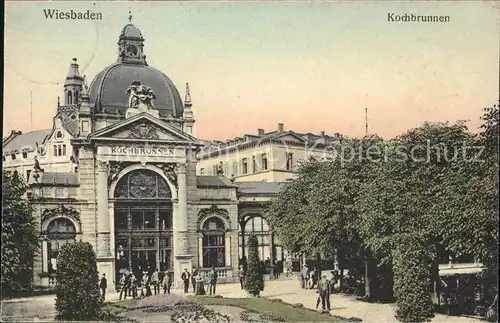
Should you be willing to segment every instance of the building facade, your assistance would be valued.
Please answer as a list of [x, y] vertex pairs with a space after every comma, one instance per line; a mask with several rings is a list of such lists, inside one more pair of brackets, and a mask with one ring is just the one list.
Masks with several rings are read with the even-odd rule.
[[99, 272], [118, 281], [119, 273], [129, 269], [138, 272], [157, 269], [173, 274], [175, 286], [181, 285], [181, 271], [195, 267], [208, 271], [214, 266], [218, 272], [221, 282], [234, 280], [240, 262], [247, 252], [246, 241], [251, 231], [258, 235], [261, 261], [282, 259], [282, 250], [262, 214], [264, 206], [279, 189], [279, 183], [241, 183], [230, 180], [221, 173], [197, 176], [197, 155], [204, 144], [194, 137], [194, 117], [189, 87], [186, 83], [184, 100], [171, 80], [163, 73], [147, 64], [144, 52], [144, 39], [139, 29], [130, 23], [121, 30], [118, 43], [119, 55], [116, 62], [102, 70], [88, 86], [86, 77], [81, 75], [76, 58], [72, 62], [63, 87], [63, 100], [57, 103], [57, 112], [51, 129], [22, 133], [13, 131], [3, 142], [3, 167], [7, 170], [16, 170], [25, 177], [29, 187], [27, 197], [34, 205], [40, 232], [41, 250], [35, 261], [34, 279], [36, 285], [51, 285], [54, 281], [58, 253], [64, 244], [81, 240], [92, 244], [96, 252]]
[[339, 132], [331, 136], [322, 132], [318, 135], [310, 133], [299, 133], [289, 130], [284, 130], [284, 123], [278, 123], [276, 130], [267, 132], [263, 129], [258, 129], [255, 135], [248, 134], [225, 142], [219, 141], [206, 142], [203, 148], [198, 155], [198, 174], [208, 174], [215, 175], [221, 169], [229, 177], [238, 181], [249, 181], [282, 182], [293, 178], [293, 174], [300, 162], [312, 157], [317, 158], [327, 157], [334, 147], [342, 141], [343, 137]]

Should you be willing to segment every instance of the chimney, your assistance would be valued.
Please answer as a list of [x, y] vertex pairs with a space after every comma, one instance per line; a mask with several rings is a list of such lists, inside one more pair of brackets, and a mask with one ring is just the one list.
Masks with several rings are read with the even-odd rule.
[[283, 132], [284, 130], [284, 124], [282, 123], [278, 123], [278, 132]]
[[321, 131], [320, 133], [321, 137], [325, 137], [325, 131]]
[[264, 136], [265, 132], [265, 130], [260, 128], [258, 130], [258, 135], [260, 136]]

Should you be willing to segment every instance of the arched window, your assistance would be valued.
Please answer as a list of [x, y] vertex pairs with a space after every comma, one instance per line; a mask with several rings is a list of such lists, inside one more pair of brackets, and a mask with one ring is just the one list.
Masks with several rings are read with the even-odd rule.
[[75, 104], [78, 104], [79, 100], [79, 91], [76, 91], [75, 94]]
[[115, 198], [140, 199], [171, 198], [171, 191], [166, 181], [159, 175], [155, 172], [150, 170], [137, 170], [124, 175], [117, 184], [115, 191]]
[[[267, 221], [263, 217], [256, 215], [247, 219], [244, 226], [245, 250], [245, 254], [248, 255], [248, 239], [251, 233], [257, 235], [258, 243], [259, 256], [262, 261], [270, 260], [271, 254], [271, 242], [270, 240], [271, 236], [269, 226]], [[240, 237], [240, 246], [243, 245], [242, 237]]]
[[205, 221], [202, 228], [203, 238], [203, 268], [220, 267], [225, 267], [225, 227], [223, 221], [216, 217], [211, 217]]
[[76, 230], [74, 224], [69, 219], [65, 218], [56, 218], [50, 222], [47, 228], [47, 235], [49, 240], [47, 245], [48, 249], [48, 272], [51, 273], [55, 272], [57, 268], [57, 258], [62, 247], [66, 244], [75, 242], [76, 236]]
[[68, 99], [67, 104], [69, 105], [73, 104], [72, 92], [70, 91], [68, 91], [68, 95], [67, 93]]

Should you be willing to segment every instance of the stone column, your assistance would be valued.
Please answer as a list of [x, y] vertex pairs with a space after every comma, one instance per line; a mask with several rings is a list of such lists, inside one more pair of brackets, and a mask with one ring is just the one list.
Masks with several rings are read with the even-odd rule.
[[49, 264], [50, 258], [49, 260], [48, 247], [48, 241], [45, 237], [42, 241], [41, 247], [42, 251], [42, 271], [43, 273], [47, 273], [48, 272]]
[[231, 265], [231, 248], [232, 250], [231, 241], [231, 236], [229, 230], [225, 235], [225, 263], [226, 267], [230, 267]]
[[203, 235], [204, 234], [200, 233], [198, 235], [198, 254], [199, 260], [198, 262], [199, 268], [203, 268]]
[[108, 204], [108, 164], [104, 162], [98, 161], [97, 192], [97, 200], [98, 216], [97, 223], [98, 235], [97, 258], [107, 258], [111, 257], [110, 242], [110, 226]]
[[177, 168], [178, 192], [178, 212], [176, 217], [177, 225], [178, 236], [179, 248], [177, 249], [178, 253], [177, 255], [180, 256], [189, 255], [188, 235], [187, 212], [187, 190], [186, 167], [184, 164], [179, 164]]
[[175, 208], [174, 219], [174, 248], [175, 254], [174, 277], [175, 286], [178, 288], [182, 287], [181, 274], [186, 268], [190, 273], [192, 269], [192, 257], [189, 250], [188, 236], [187, 209], [187, 189], [186, 168], [186, 164], [178, 164], [176, 171], [177, 175], [178, 190], [177, 199], [177, 207]]

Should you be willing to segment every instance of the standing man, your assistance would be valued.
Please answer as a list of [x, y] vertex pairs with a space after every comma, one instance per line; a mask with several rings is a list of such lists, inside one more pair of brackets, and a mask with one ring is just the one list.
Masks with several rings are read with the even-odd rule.
[[103, 275], [100, 281], [100, 286], [102, 299], [105, 300], [105, 296], [107, 287], [107, 280], [105, 276], [105, 273], [103, 273]]
[[193, 269], [191, 275], [191, 283], [193, 287], [193, 292], [196, 293], [196, 277], [198, 273], [198, 269], [197, 271], [196, 267], [193, 267]]
[[156, 295], [160, 293], [159, 278], [159, 273], [157, 268], [155, 271], [156, 272], [153, 272], [151, 280], [153, 284], [154, 290], [154, 294]]
[[170, 275], [168, 271], [166, 271], [164, 276], [163, 279], [163, 285], [164, 293], [166, 293], [170, 294], [170, 287], [171, 283], [170, 279]]
[[323, 276], [321, 280], [318, 283], [318, 292], [319, 296], [317, 301], [316, 308], [320, 307], [319, 306], [320, 301], [321, 299], [322, 308], [322, 312], [326, 312], [324, 311], [330, 312], [330, 303], [331, 285], [329, 280], [327, 280], [326, 276]]
[[307, 264], [304, 264], [300, 274], [301, 278], [301, 287], [302, 289], [306, 288], [307, 280], [308, 269]]
[[184, 292], [187, 293], [188, 293], [189, 286], [190, 280], [190, 274], [187, 269], [188, 268], [185, 268], [183, 274], [182, 272], [181, 279], [183, 280], [184, 286]]
[[213, 267], [209, 274], [209, 284], [210, 282], [209, 288], [209, 292], [211, 296], [213, 292], [214, 296], [215, 295], [216, 289], [217, 278], [217, 273], [215, 269], [215, 267]]
[[242, 291], [244, 288], [244, 286], [245, 274], [243, 265], [240, 265], [239, 268], [238, 275]]

